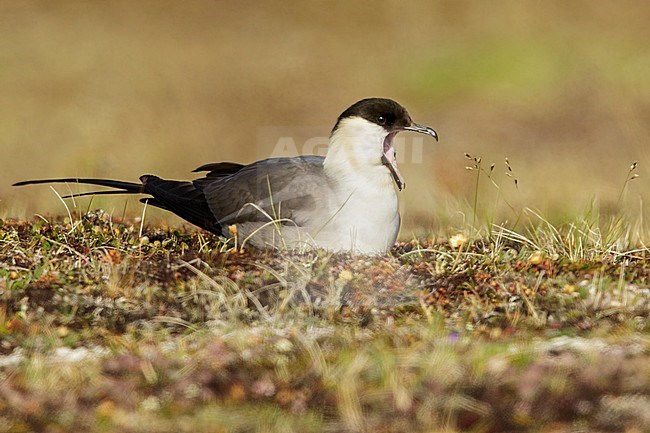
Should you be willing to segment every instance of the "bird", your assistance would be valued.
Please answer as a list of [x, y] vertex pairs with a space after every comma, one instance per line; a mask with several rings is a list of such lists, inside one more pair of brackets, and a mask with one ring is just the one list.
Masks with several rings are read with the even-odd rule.
[[285, 247], [291, 249], [306, 249], [321, 248], [333, 251], [348, 251], [366, 254], [382, 254], [396, 243], [401, 221], [397, 193], [405, 187], [405, 181], [399, 170], [393, 141], [398, 132], [409, 131], [425, 134], [438, 141], [438, 135], [434, 129], [413, 122], [407, 110], [394, 100], [383, 98], [366, 98], [355, 103], [340, 114], [331, 132], [326, 156], [309, 155], [290, 157], [272, 157], [246, 165], [229, 162], [208, 163], [197, 168], [192, 172], [204, 173], [203, 177], [188, 181], [168, 180], [149, 174], [140, 176], [140, 183], [108, 179], [86, 178], [57, 178], [20, 181], [13, 186], [56, 183], [74, 183], [113, 188], [108, 190], [71, 194], [63, 198], [91, 195], [134, 194], [148, 195], [141, 202], [169, 211], [189, 222], [214, 234], [260, 248]]

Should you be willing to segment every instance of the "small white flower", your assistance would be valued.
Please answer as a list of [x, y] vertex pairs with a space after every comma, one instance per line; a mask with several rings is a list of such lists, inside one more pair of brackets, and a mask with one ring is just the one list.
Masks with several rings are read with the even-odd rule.
[[465, 243], [467, 243], [468, 239], [465, 234], [461, 233], [459, 233], [454, 235], [449, 239], [449, 243], [452, 248], [457, 249], [461, 248]]

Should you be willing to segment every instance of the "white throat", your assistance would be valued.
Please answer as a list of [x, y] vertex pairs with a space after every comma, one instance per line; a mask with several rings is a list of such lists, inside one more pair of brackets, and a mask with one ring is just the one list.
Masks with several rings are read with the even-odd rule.
[[382, 162], [383, 146], [388, 133], [384, 128], [360, 117], [344, 118], [331, 136], [328, 151], [324, 163], [325, 173], [334, 184], [350, 190], [362, 184], [369, 188], [394, 191], [393, 180], [389, 170]]

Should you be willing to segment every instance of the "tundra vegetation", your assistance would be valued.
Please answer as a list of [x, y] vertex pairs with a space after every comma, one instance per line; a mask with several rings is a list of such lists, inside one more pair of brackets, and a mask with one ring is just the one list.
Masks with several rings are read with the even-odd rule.
[[646, 431], [650, 426], [650, 251], [622, 217], [603, 224], [586, 219], [558, 228], [537, 216], [537, 224], [526, 224], [518, 231], [505, 227], [459, 232], [448, 238], [423, 238], [399, 243], [386, 255], [371, 257], [344, 253], [242, 249], [214, 236], [186, 228], [161, 228], [114, 217], [98, 209], [61, 218], [3, 221], [0, 230], [0, 424], [5, 431], [260, 431], [416, 431]]

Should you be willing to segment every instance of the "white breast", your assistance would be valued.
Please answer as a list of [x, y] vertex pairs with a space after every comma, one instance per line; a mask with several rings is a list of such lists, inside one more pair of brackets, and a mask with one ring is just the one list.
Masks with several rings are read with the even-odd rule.
[[351, 250], [366, 253], [378, 253], [389, 249], [394, 243], [399, 232], [400, 220], [397, 197], [394, 189], [391, 184], [389, 190], [380, 190], [360, 187], [339, 198], [345, 198], [342, 202], [332, 218], [319, 233], [314, 233], [317, 244], [322, 247], [335, 250]]
[[362, 118], [350, 118], [344, 120], [330, 139], [330, 145], [324, 166], [326, 175], [332, 186], [334, 203], [328, 203], [329, 213], [336, 212], [323, 232], [317, 234], [316, 240], [319, 246], [332, 249], [350, 249], [366, 253], [375, 253], [384, 251], [394, 244], [399, 230], [400, 222], [397, 193], [389, 170], [381, 162], [383, 142], [387, 134], [385, 129]]

